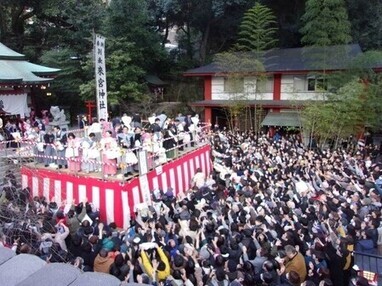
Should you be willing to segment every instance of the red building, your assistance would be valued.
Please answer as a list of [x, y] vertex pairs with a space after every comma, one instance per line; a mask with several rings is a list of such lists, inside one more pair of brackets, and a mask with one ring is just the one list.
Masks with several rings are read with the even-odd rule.
[[[221, 64], [213, 63], [186, 71], [183, 76], [192, 77], [200, 77], [204, 79], [204, 99], [193, 103], [193, 106], [204, 107], [204, 121], [221, 125], [222, 110], [234, 102], [240, 102], [244, 105], [254, 108], [261, 106], [263, 117], [262, 126], [300, 126], [300, 121], [296, 109], [301, 107], [309, 100], [325, 100], [327, 91], [321, 74], [348, 69], [353, 60], [363, 53], [358, 44], [341, 46], [292, 48], [288, 49], [272, 49], [257, 57], [253, 54], [263, 65], [263, 69], [255, 68], [255, 63], [252, 70], [248, 63], [244, 63], [241, 71], [237, 63], [228, 64], [223, 68]], [[235, 73], [235, 90], [232, 89], [232, 73]], [[236, 57], [240, 61], [241, 55]]]

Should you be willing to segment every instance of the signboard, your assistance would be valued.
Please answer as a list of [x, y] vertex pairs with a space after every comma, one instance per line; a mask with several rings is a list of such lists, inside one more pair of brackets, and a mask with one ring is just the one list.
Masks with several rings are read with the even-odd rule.
[[148, 205], [151, 205], [151, 193], [150, 191], [148, 179], [146, 175], [144, 175], [139, 177], [139, 181], [141, 190], [141, 193], [143, 201], [144, 202]]
[[95, 40], [94, 54], [95, 62], [95, 74], [96, 82], [97, 104], [97, 110], [98, 120], [103, 119], [108, 120], [108, 116], [107, 93], [106, 73], [105, 62], [105, 38], [99, 35], [95, 35]]
[[140, 150], [138, 153], [138, 158], [139, 164], [138, 162], [139, 170], [139, 175], [142, 176], [148, 173], [149, 169], [148, 171], [147, 151], [145, 150]]

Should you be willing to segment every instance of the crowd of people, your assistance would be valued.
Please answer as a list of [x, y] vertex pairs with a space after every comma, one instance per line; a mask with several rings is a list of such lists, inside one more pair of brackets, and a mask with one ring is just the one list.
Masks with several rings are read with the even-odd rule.
[[177, 156], [178, 151], [182, 151], [186, 146], [193, 146], [203, 132], [197, 116], [192, 116], [191, 113], [185, 116], [180, 114], [175, 118], [169, 118], [164, 114], [154, 115], [149, 118], [149, 124], [143, 125], [139, 113], [131, 116], [124, 114], [121, 118], [117, 117], [110, 121], [93, 119], [89, 126], [84, 122], [82, 128], [77, 132], [63, 129], [58, 125], [46, 125], [38, 119], [33, 123], [26, 121], [21, 130], [16, 124], [7, 123], [4, 129], [11, 139], [9, 145], [16, 144], [14, 147], [24, 146], [36, 159], [36, 163], [41, 164], [48, 168], [59, 169], [67, 169], [71, 172], [100, 173], [105, 177], [116, 176], [119, 172], [128, 178], [138, 171], [138, 151], [143, 150], [147, 151], [148, 160], [150, 168], [166, 162]]
[[[310, 150], [304, 147], [298, 137], [280, 134], [276, 137], [258, 136], [252, 132], [226, 131], [217, 130], [210, 133], [214, 171], [210, 174], [204, 174], [199, 168], [191, 180], [189, 189], [175, 196], [171, 188], [164, 190], [152, 190], [152, 204], [142, 204], [137, 208], [129, 229], [120, 229], [113, 223], [107, 224], [99, 219], [97, 210], [85, 199], [81, 202], [66, 202], [60, 203], [37, 197], [29, 199], [27, 190], [16, 191], [14, 178], [9, 174], [1, 198], [1, 245], [12, 248], [18, 253], [32, 253], [50, 262], [69, 262], [82, 270], [108, 273], [117, 277], [122, 281], [135, 282], [152, 285], [207, 285], [211, 286], [264, 285], [293, 285], [348, 286], [352, 276], [354, 261], [353, 251], [382, 255], [382, 219], [381, 215], [382, 171], [381, 154], [368, 146], [359, 145], [352, 149], [324, 150]], [[358, 278], [356, 285], [369, 285], [365, 279]]]

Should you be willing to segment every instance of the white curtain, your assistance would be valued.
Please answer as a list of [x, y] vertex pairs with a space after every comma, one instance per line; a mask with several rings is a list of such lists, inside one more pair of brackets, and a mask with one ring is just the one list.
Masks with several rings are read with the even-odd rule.
[[17, 115], [19, 114], [21, 118], [24, 118], [26, 114], [29, 114], [29, 110], [27, 102], [27, 94], [25, 93], [23, 94], [16, 94], [0, 95], [0, 107], [6, 112], [10, 115]]

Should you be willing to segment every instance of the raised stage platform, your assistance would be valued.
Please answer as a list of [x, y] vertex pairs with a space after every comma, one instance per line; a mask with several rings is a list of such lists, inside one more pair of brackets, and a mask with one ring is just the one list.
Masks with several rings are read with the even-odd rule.
[[212, 169], [211, 158], [210, 160], [211, 148], [209, 144], [205, 144], [165, 164], [161, 165], [150, 171], [145, 175], [132, 178], [128, 180], [122, 180], [116, 177], [112, 177], [105, 180], [96, 175], [80, 173], [73, 174], [66, 171], [48, 169], [32, 163], [23, 165], [21, 169], [22, 183], [22, 188], [29, 187], [33, 196], [43, 196], [49, 199], [54, 198], [56, 202], [61, 202], [65, 200], [68, 202], [75, 200], [76, 204], [86, 198], [96, 206], [100, 211], [100, 219], [109, 222], [114, 222], [120, 227], [127, 228], [130, 224], [130, 219], [135, 210], [135, 206], [141, 203], [151, 201], [151, 192], [156, 189], [166, 190], [171, 187], [175, 196], [189, 188], [190, 182], [197, 168], [201, 168], [206, 175], [210, 173]]

